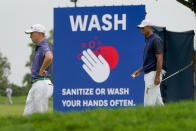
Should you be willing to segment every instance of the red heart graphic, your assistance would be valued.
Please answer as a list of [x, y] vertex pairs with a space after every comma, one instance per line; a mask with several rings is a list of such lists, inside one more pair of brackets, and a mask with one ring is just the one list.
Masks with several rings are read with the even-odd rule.
[[119, 55], [117, 51], [114, 47], [110, 46], [101, 46], [103, 47], [98, 47], [94, 53], [96, 56], [101, 55], [104, 57], [104, 58], [108, 63], [110, 67], [110, 70], [114, 69], [117, 65], [119, 60]]

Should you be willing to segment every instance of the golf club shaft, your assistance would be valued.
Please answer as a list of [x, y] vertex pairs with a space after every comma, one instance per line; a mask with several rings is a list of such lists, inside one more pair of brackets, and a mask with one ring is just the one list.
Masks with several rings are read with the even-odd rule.
[[192, 63], [188, 65], [174, 73], [161, 81], [162, 82], [172, 77], [185, 70], [192, 66]]

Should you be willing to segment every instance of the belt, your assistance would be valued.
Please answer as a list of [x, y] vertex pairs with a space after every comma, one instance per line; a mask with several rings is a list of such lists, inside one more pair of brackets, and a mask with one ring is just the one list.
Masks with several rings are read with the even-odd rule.
[[50, 78], [39, 78], [34, 80], [33, 79], [32, 84], [38, 81], [43, 80], [50, 80]]

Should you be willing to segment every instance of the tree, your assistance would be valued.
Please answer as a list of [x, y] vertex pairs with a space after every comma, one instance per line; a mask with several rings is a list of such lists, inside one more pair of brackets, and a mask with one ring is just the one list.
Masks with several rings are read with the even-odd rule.
[[10, 69], [10, 64], [7, 59], [7, 57], [4, 57], [0, 51], [0, 93], [2, 96], [2, 92], [3, 93], [5, 89], [8, 85], [9, 84], [8, 77], [10, 75], [10, 71], [11, 67]]
[[196, 0], [187, 0], [189, 1], [185, 0], [177, 0], [178, 2], [184, 5], [189, 8], [196, 14]]
[[175, 0], [178, 2], [182, 4], [190, 9], [196, 14], [196, 0]]
[[[29, 68], [31, 71], [31, 68], [33, 60], [35, 48], [35, 44], [33, 43], [29, 43], [29, 45], [28, 45], [31, 49], [31, 55], [29, 56], [29, 60], [26, 64], [25, 66]], [[31, 75], [32, 74], [29, 73], [25, 74], [25, 75], [23, 79], [23, 85], [24, 83], [27, 88], [27, 90], [29, 90], [31, 86]], [[52, 29], [49, 33], [49, 37], [47, 38], [46, 38], [50, 46], [53, 48], [53, 31]], [[51, 79], [53, 82], [53, 67], [52, 70], [52, 75]]]

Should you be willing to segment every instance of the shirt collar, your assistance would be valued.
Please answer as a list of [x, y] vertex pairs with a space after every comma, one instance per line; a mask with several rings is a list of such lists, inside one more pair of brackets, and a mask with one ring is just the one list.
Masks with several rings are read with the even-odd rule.
[[36, 45], [35, 50], [36, 52], [38, 48], [44, 45], [44, 44], [48, 41], [44, 40], [42, 41]]
[[46, 40], [44, 40], [42, 41], [35, 46], [37, 47], [42, 46], [45, 42], [46, 44]]
[[146, 37], [147, 40], [151, 39], [154, 35], [154, 33], [151, 35], [147, 38]]

